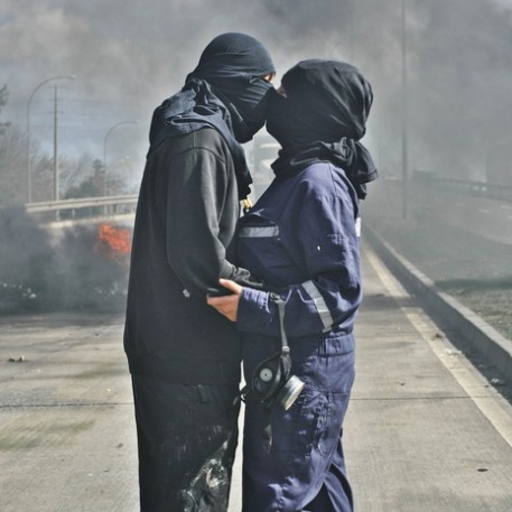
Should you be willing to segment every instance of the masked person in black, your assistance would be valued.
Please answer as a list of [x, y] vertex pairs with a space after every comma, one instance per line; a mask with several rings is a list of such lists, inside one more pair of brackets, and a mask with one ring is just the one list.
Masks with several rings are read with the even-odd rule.
[[353, 508], [352, 494], [346, 472], [342, 442], [343, 423], [354, 378], [354, 323], [362, 297], [358, 239], [359, 201], [366, 196], [366, 184], [378, 176], [368, 151], [359, 141], [363, 136], [373, 97], [370, 85], [357, 69], [343, 62], [308, 59], [296, 65], [283, 76], [280, 92], [271, 95], [266, 129], [283, 147], [272, 166], [276, 178], [250, 211], [240, 220], [237, 241], [237, 260], [270, 289], [255, 289], [229, 281], [221, 281], [234, 295], [210, 298], [208, 303], [235, 323], [242, 333], [244, 374], [249, 385], [246, 400], [243, 455], [243, 512], [351, 512]]
[[248, 141], [264, 125], [270, 82], [275, 73], [270, 55], [260, 42], [246, 34], [228, 33], [217, 37], [206, 47], [195, 70], [189, 74], [181, 91], [167, 99], [155, 110], [150, 130], [150, 146], [139, 196], [133, 240], [124, 337], [124, 345], [132, 378], [138, 438], [140, 499], [142, 512], [224, 512], [227, 508], [232, 466], [236, 444], [241, 347], [234, 325], [206, 305], [206, 295], [219, 293], [219, 278], [226, 278], [245, 285], [258, 285], [247, 270], [235, 266], [233, 240], [241, 202], [250, 191], [251, 178], [240, 143]]

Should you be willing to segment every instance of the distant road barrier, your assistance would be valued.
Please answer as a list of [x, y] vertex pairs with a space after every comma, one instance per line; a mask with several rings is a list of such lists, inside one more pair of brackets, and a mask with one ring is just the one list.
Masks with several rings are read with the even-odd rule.
[[[58, 216], [61, 212], [66, 212], [65, 217], [75, 218], [75, 211], [87, 208], [94, 208], [95, 210], [99, 207], [103, 208], [104, 213], [117, 214], [120, 210], [134, 212], [138, 199], [138, 195], [123, 195], [121, 196], [106, 196], [31, 203], [26, 204], [26, 210], [28, 213], [39, 214], [47, 212], [57, 212]], [[470, 181], [435, 177], [427, 180], [418, 180], [416, 183], [446, 190], [451, 190], [460, 192], [467, 195], [476, 195], [509, 202], [512, 201], [512, 187], [505, 185], [499, 185], [482, 182]], [[83, 217], [85, 212], [81, 212]]]
[[70, 212], [72, 218], [74, 215], [74, 211], [79, 209], [101, 207], [112, 207], [115, 212], [119, 206], [123, 206], [133, 210], [137, 203], [138, 195], [125, 195], [123, 196], [107, 196], [64, 200], [32, 203], [25, 204], [27, 213], [61, 212], [66, 211]]
[[455, 191], [467, 195], [484, 197], [501, 201], [512, 202], [512, 186], [505, 184], [496, 184], [487, 182], [463, 180], [452, 178], [436, 177], [429, 179], [418, 180], [418, 183], [428, 185], [437, 189]]

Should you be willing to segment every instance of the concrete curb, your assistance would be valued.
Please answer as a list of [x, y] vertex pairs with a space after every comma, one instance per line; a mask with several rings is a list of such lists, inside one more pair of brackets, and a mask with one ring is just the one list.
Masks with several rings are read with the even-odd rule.
[[507, 339], [472, 311], [460, 303], [453, 297], [437, 288], [431, 279], [418, 270], [415, 266], [398, 253], [369, 226], [365, 225], [363, 229], [363, 236], [370, 244], [390, 270], [394, 273], [407, 290], [417, 296], [425, 307], [439, 315], [469, 342], [472, 348], [482, 355], [490, 364], [494, 365], [504, 378], [512, 381], [512, 340]]

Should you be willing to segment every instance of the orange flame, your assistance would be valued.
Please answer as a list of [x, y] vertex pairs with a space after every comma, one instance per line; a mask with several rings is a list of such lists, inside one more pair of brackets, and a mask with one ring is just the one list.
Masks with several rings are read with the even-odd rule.
[[115, 258], [122, 258], [130, 253], [131, 247], [131, 235], [129, 229], [120, 229], [116, 228], [110, 224], [103, 224], [99, 226], [98, 233], [98, 241], [103, 243], [104, 247], [108, 247], [108, 256]]

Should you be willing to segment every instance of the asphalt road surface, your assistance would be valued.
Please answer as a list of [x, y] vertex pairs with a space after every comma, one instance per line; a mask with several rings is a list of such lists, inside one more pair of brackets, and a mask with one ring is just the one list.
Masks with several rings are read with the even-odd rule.
[[[363, 266], [366, 298], [357, 322], [357, 377], [344, 431], [348, 467], [358, 512], [510, 512], [512, 508], [512, 411], [509, 405], [451, 344], [447, 336], [424, 313], [419, 304], [402, 289], [371, 250], [365, 246]], [[136, 512], [138, 508], [136, 444], [130, 381], [121, 343], [122, 316], [57, 314], [49, 316], [0, 317], [0, 512]], [[236, 463], [230, 512], [240, 512], [240, 455]]]

